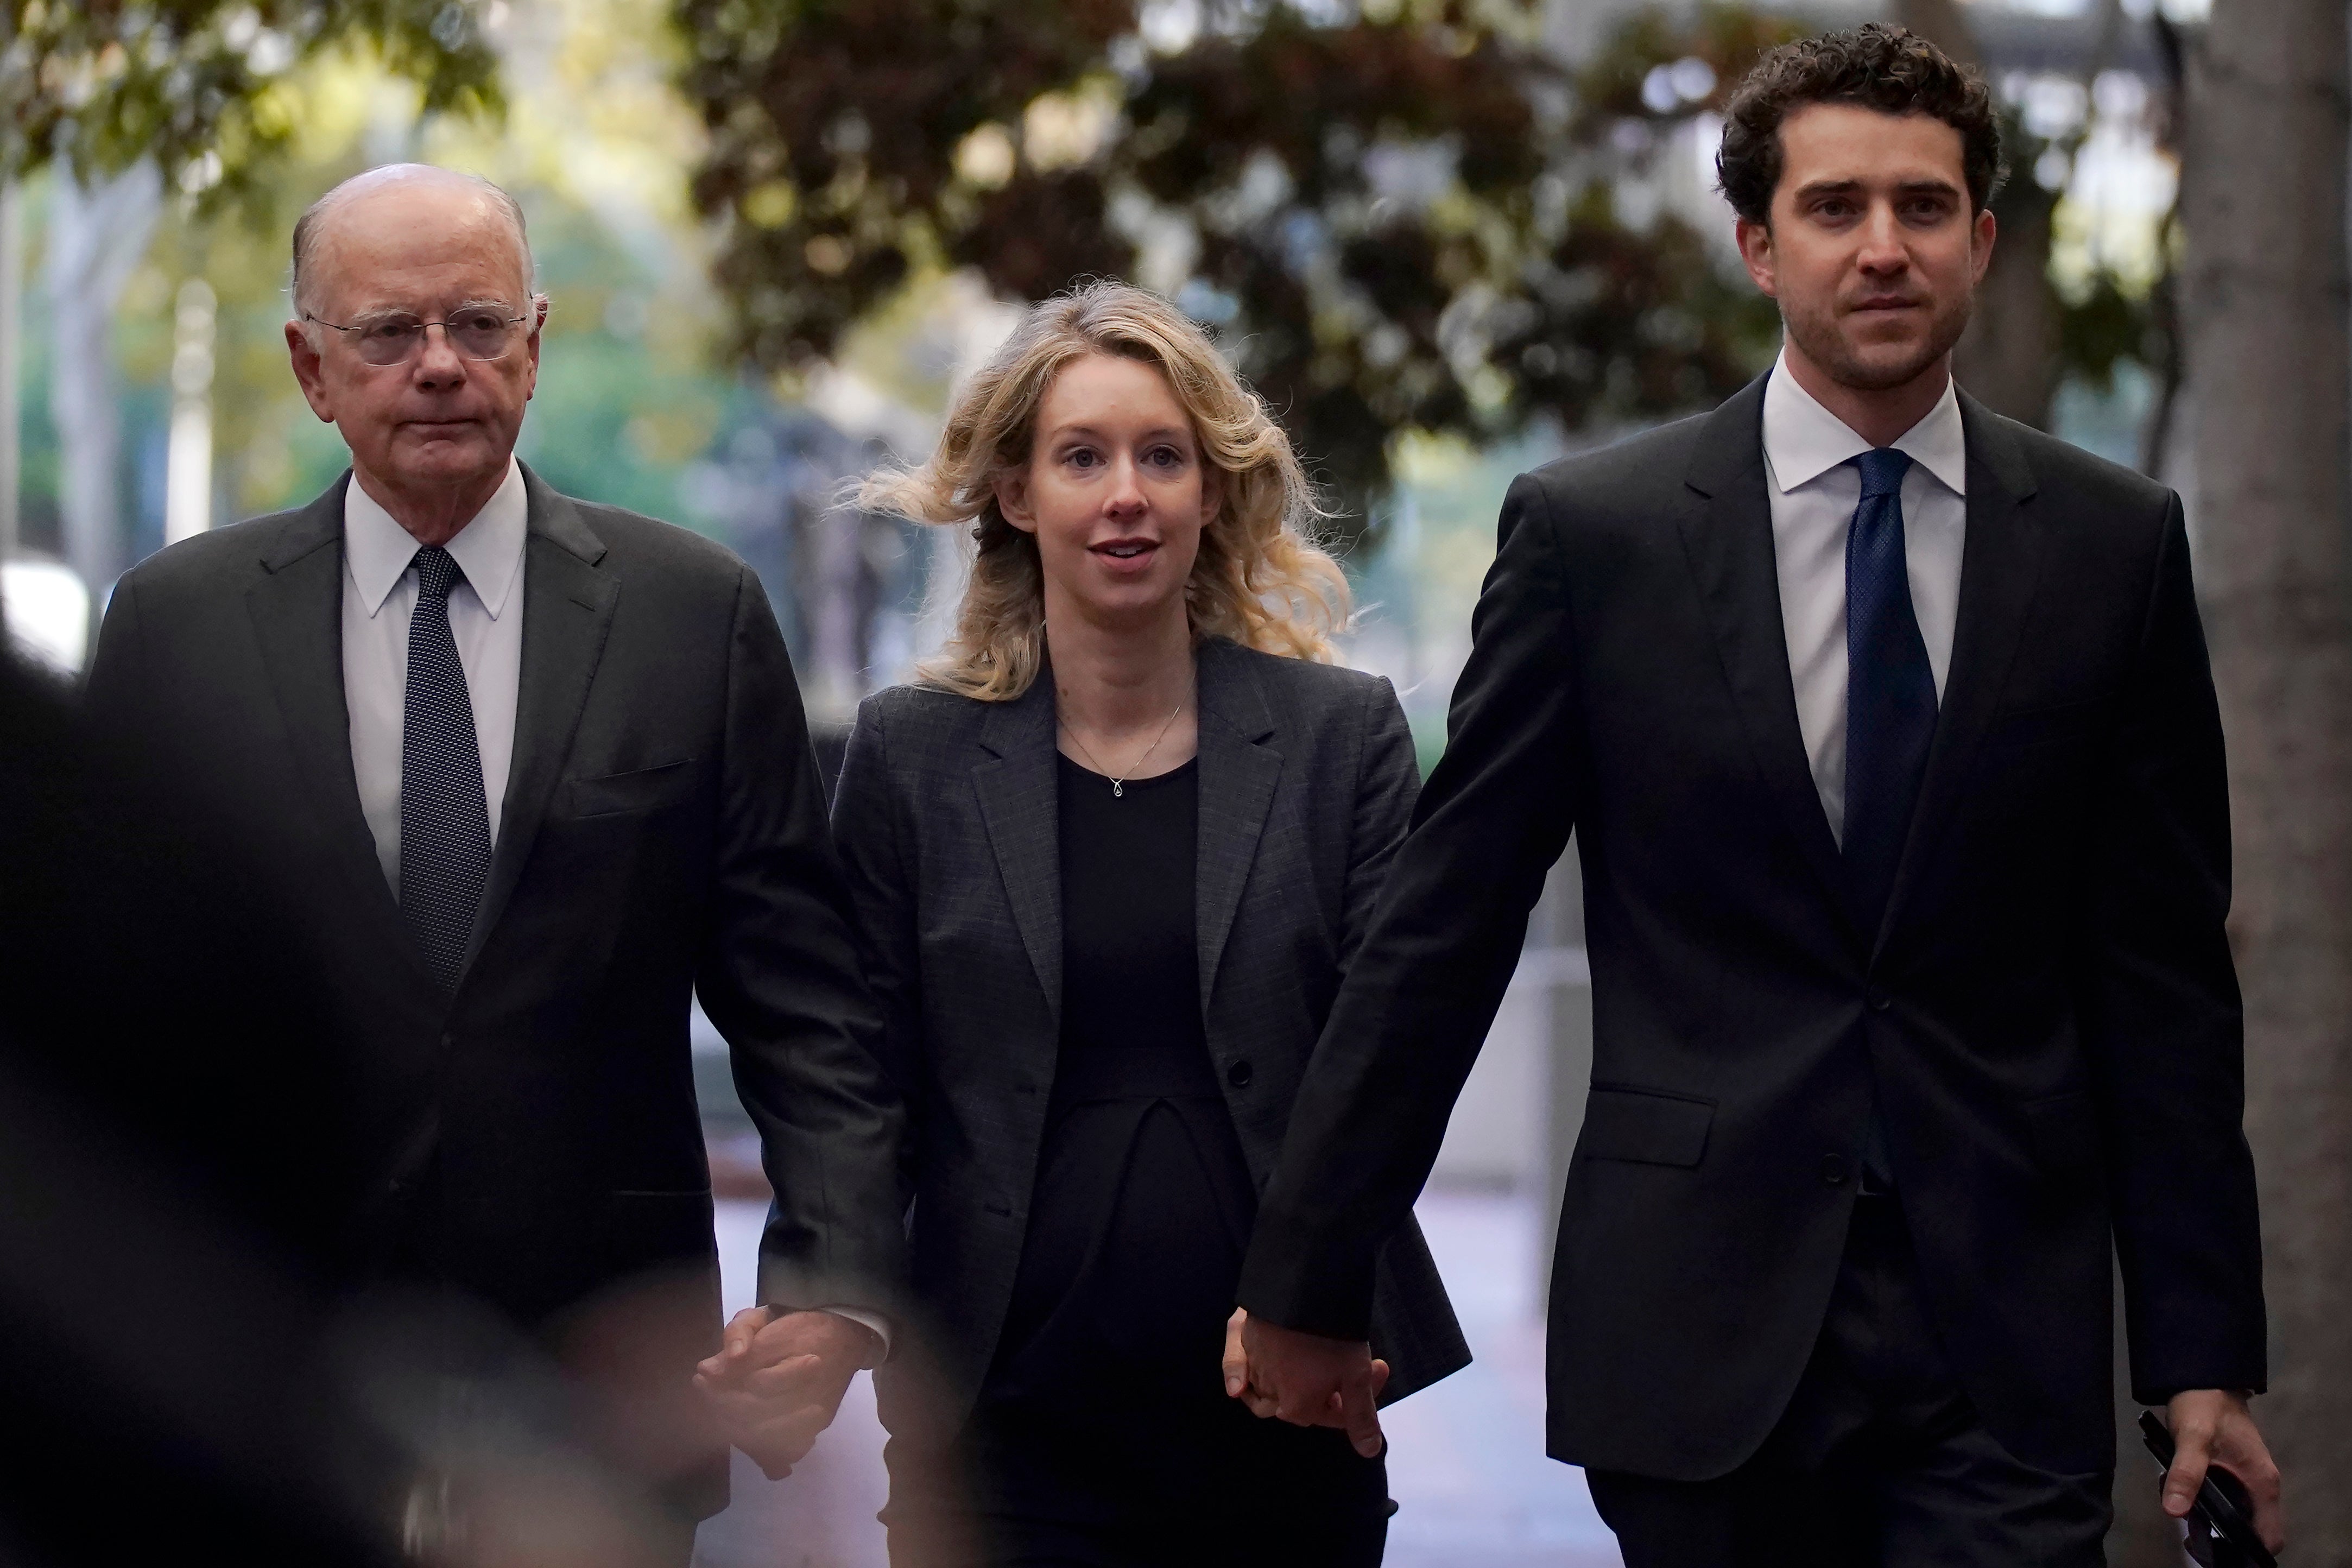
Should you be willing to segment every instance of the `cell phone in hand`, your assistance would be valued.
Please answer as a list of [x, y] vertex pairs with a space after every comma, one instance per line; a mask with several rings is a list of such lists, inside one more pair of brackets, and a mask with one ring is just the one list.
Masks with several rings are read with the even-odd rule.
[[[2187, 1545], [2191, 1559], [2206, 1568], [2277, 1568], [2276, 1560], [2252, 1528], [2252, 1500], [2239, 1479], [2219, 1465], [2209, 1465], [2204, 1481], [2187, 1518]], [[2162, 1470], [2168, 1473], [2176, 1453], [2172, 1433], [2152, 1411], [2143, 1410], [2138, 1420], [2144, 1441]]]

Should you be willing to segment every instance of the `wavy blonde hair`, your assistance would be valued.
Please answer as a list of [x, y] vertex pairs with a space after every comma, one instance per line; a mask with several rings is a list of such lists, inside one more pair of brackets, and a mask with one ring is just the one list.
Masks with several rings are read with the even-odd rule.
[[1055, 375], [1070, 363], [1094, 353], [1135, 360], [1159, 368], [1188, 415], [1203, 458], [1220, 475], [1218, 512], [1206, 525], [1184, 594], [1194, 641], [1217, 635], [1275, 655], [1329, 662], [1352, 610], [1345, 574], [1316, 539], [1327, 516], [1285, 432], [1216, 351], [1202, 330], [1159, 295], [1117, 281], [1097, 281], [1031, 307], [997, 354], [957, 395], [937, 449], [923, 466], [876, 475], [859, 487], [858, 505], [924, 523], [971, 527], [977, 552], [950, 637], [940, 654], [917, 667], [921, 683], [991, 702], [1016, 699], [1033, 684], [1045, 659], [1044, 584], [1037, 542], [1003, 516], [995, 483], [1029, 462], [1038, 409]]

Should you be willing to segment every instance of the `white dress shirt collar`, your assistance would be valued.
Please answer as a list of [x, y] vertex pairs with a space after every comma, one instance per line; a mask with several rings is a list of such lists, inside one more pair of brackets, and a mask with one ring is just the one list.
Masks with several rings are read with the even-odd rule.
[[[493, 622], [500, 617], [519, 577], [528, 533], [528, 493], [518, 462], [510, 457], [506, 479], [485, 506], [445, 545]], [[344, 521], [345, 557], [352, 584], [357, 589], [368, 617], [373, 618], [409, 568], [419, 547], [415, 538], [362, 489], [355, 476], [347, 487]]]
[[[1871, 445], [1809, 394], [1789, 370], [1785, 348], [1766, 385], [1762, 415], [1762, 436], [1772, 482], [1783, 495], [1813, 481], [1826, 472], [1871, 449]], [[1931, 410], [1892, 445], [1913, 458], [1955, 495], [1966, 496], [1965, 433], [1955, 384], [1948, 377], [1943, 394]]]

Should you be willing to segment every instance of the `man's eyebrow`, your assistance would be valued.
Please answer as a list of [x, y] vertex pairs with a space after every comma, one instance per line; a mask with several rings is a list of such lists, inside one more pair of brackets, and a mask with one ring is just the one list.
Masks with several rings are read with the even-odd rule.
[[[1822, 179], [1808, 182], [1799, 187], [1795, 194], [1798, 200], [1837, 195], [1851, 195], [1868, 189], [1865, 182], [1857, 178]], [[1902, 195], [1959, 195], [1960, 187], [1943, 176], [1927, 176], [1895, 182], [1895, 190]]]

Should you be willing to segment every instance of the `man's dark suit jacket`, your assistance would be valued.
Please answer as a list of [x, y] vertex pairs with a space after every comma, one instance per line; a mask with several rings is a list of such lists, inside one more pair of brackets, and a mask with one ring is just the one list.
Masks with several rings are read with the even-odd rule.
[[1306, 1083], [1243, 1277], [1242, 1304], [1272, 1321], [1336, 1334], [1362, 1333], [1373, 1246], [1418, 1190], [1519, 950], [1526, 912], [1573, 827], [1580, 853], [1594, 1005], [1593, 1083], [1567, 1185], [1550, 1293], [1549, 1451], [1567, 1462], [1679, 1480], [1723, 1476], [1753, 1454], [1782, 1412], [1815, 1342], [1844, 1244], [1874, 1081], [1893, 1172], [1938, 1331], [1991, 1432], [2021, 1460], [2074, 1474], [2112, 1465], [2110, 1239], [2120, 1253], [2138, 1395], [2263, 1384], [2264, 1327], [2252, 1168], [2242, 1131], [2241, 1007], [2223, 927], [2231, 873], [2222, 744], [2177, 499], [2165, 489], [1961, 399], [1968, 453], [1967, 530], [1953, 661], [1915, 819], [1882, 928], [1857, 930], [1800, 733], [1780, 615], [1761, 436], [1761, 380], [1708, 415], [1522, 476], [1508, 493], [1449, 736]]
[[[885, 1418], [901, 1436], [948, 1436], [965, 1416], [997, 1346], [1019, 1261], [1057, 1058], [1063, 955], [1055, 689], [1048, 670], [1018, 700], [992, 704], [931, 689], [894, 688], [864, 703], [836, 791], [834, 822], [886, 1026], [887, 1055], [908, 1108], [904, 1165], [924, 1356], [895, 1356], [877, 1374]], [[1295, 1095], [1409, 816], [1418, 780], [1411, 737], [1389, 683], [1354, 671], [1267, 655], [1217, 638], [1199, 647], [1197, 918], [1202, 1003], [1207, 1042], [1253, 1178], [1261, 1188], [1276, 1163]], [[1407, 1201], [1367, 1247], [1371, 1338], [1393, 1368], [1386, 1396], [1402, 1397], [1465, 1365], [1470, 1357]]]
[[[102, 725], [139, 747], [267, 854], [311, 939], [307, 953], [254, 953], [249, 984], [268, 987], [291, 963], [311, 963], [335, 996], [359, 1070], [370, 1198], [352, 1223], [394, 1270], [451, 1284], [583, 1362], [654, 1429], [697, 1430], [691, 1366], [717, 1347], [719, 1304], [710, 1190], [687, 1037], [693, 992], [731, 1044], [741, 1098], [759, 1127], [777, 1203], [762, 1241], [761, 1299], [788, 1306], [892, 1306], [904, 1261], [892, 1190], [899, 1112], [878, 1062], [803, 716], [786, 652], [757, 577], [726, 551], [683, 530], [557, 494], [530, 472], [521, 672], [512, 765], [492, 868], [467, 967], [453, 996], [435, 986], [388, 887], [357, 798], [341, 673], [344, 479], [308, 507], [209, 533], [167, 550], [126, 574], [113, 592], [87, 694]], [[583, 1345], [572, 1331], [634, 1280], [672, 1283], [619, 1332], [608, 1315]], [[676, 1479], [698, 1510], [724, 1503], [723, 1455], [703, 1446]]]

